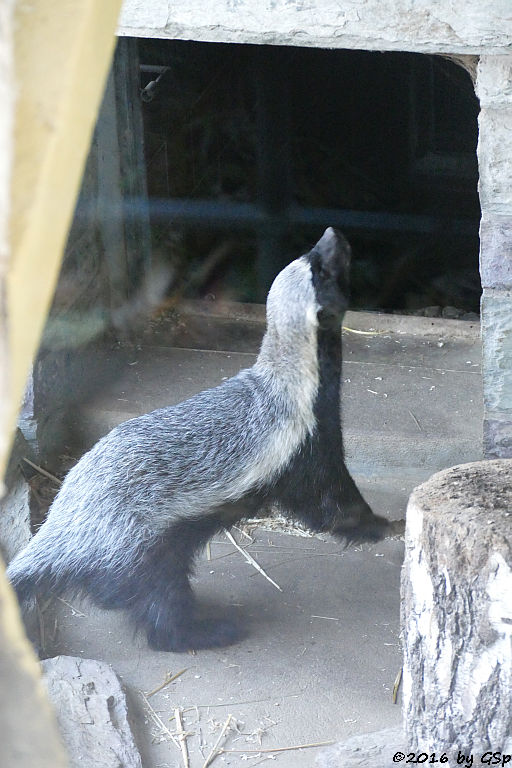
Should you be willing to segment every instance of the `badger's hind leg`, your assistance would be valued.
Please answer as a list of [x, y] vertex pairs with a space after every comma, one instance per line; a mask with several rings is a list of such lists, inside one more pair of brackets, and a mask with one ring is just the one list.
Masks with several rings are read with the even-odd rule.
[[[145, 631], [149, 646], [155, 650], [176, 652], [226, 646], [238, 641], [243, 634], [235, 623], [227, 619], [201, 618], [189, 580], [195, 556], [215, 532], [228, 527], [235, 521], [227, 519], [225, 514], [214, 514], [203, 518], [184, 520], [173, 523], [159, 540], [149, 548], [136, 566], [128, 581], [131, 588], [126, 590], [123, 595], [124, 606], [129, 612], [137, 627]], [[239, 519], [243, 514], [237, 514], [235, 519]]]

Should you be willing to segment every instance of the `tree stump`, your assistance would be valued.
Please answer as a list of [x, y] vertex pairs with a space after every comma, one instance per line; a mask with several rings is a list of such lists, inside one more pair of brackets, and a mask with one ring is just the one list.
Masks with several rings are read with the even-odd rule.
[[457, 753], [474, 754], [474, 763], [478, 764], [486, 750], [512, 753], [512, 460], [494, 460], [457, 466], [438, 473], [414, 491], [410, 499], [407, 512], [405, 561], [402, 576], [402, 624], [404, 639], [403, 695], [406, 742], [411, 751], [448, 756], [450, 765], [457, 765]]

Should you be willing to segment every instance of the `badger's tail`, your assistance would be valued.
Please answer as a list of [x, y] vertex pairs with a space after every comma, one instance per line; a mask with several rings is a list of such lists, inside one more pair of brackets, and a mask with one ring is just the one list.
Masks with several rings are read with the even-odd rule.
[[21, 607], [27, 606], [36, 595], [43, 596], [50, 594], [61, 594], [67, 587], [67, 580], [63, 572], [58, 573], [52, 564], [51, 556], [54, 551], [43, 526], [23, 550], [18, 553], [8, 566], [6, 574], [18, 597]]

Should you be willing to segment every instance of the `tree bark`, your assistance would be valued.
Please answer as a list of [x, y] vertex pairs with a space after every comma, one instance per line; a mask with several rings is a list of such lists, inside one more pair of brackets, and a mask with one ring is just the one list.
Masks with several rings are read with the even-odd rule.
[[434, 753], [439, 758], [445, 751], [455, 766], [458, 752], [477, 755], [488, 750], [511, 753], [512, 739], [512, 559], [511, 534], [512, 512], [512, 460], [497, 460], [461, 465], [439, 473], [414, 491], [407, 506], [406, 553], [402, 579], [402, 623], [404, 638], [404, 665], [403, 684], [406, 742], [411, 751]]

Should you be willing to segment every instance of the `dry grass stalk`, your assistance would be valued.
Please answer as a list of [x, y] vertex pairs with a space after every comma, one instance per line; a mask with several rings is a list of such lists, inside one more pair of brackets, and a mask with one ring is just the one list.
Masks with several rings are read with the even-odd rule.
[[190, 768], [190, 766], [186, 736], [183, 726], [182, 718], [180, 708], [176, 708], [174, 710], [177, 729], [178, 740], [181, 748], [184, 766], [184, 768]]
[[237, 526], [233, 526], [240, 534], [244, 536], [248, 539], [250, 543], [254, 543], [254, 538], [247, 533], [242, 527]]
[[42, 652], [46, 652], [46, 642], [45, 629], [44, 616], [43, 612], [36, 599], [36, 607], [39, 629], [39, 640]]
[[230, 750], [223, 749], [219, 751], [225, 754], [238, 753], [246, 754], [273, 753], [297, 750], [300, 749], [313, 748], [325, 746], [329, 746], [337, 742], [333, 740], [328, 741], [309, 743], [284, 747], [278, 747], [271, 749], [268, 748], [264, 749], [250, 749], [242, 750], [228, 749]]
[[[229, 702], [189, 705], [182, 708], [185, 713], [194, 709], [209, 709], [227, 707], [236, 707], [250, 704], [266, 702], [275, 700], [275, 697], [265, 697], [265, 698], [246, 700], [234, 702]], [[283, 699], [288, 698], [298, 698], [303, 694], [303, 690], [296, 693], [286, 694], [282, 694], [278, 697]]]
[[283, 592], [282, 588], [271, 578], [249, 553], [246, 552], [236, 541], [230, 532], [226, 531], [226, 536], [230, 541], [241, 553], [247, 561], [250, 564], [274, 586], [278, 591]]
[[[54, 599], [51, 597], [41, 603], [39, 598], [36, 598], [35, 602], [35, 606], [39, 629], [39, 642], [41, 650], [44, 653], [47, 649], [47, 638], [45, 618], [45, 614]], [[55, 639], [57, 630], [57, 618], [55, 616], [53, 633], [49, 638], [52, 643]]]
[[328, 540], [327, 534], [321, 534], [314, 533], [301, 524], [279, 513], [274, 507], [269, 514], [264, 517], [252, 518], [244, 522], [243, 527], [251, 533], [254, 529], [259, 528], [268, 531], [286, 532], [304, 538], [316, 538], [322, 540]]
[[57, 596], [57, 600], [65, 605], [72, 611], [72, 615], [77, 617], [79, 618], [83, 618], [87, 616], [83, 613], [77, 609], [71, 604], [62, 598], [58, 597]]
[[346, 326], [342, 326], [342, 331], [344, 331], [359, 335], [368, 336], [375, 336], [383, 334], [387, 332], [385, 330], [377, 331], [364, 331], [350, 328]]
[[207, 768], [213, 761], [217, 755], [224, 751], [223, 749], [219, 749], [219, 746], [231, 722], [233, 716], [229, 714], [227, 719], [215, 744], [205, 761], [202, 768]]
[[174, 675], [170, 675], [170, 673], [167, 673], [166, 677], [163, 683], [162, 683], [150, 692], [145, 694], [148, 698], [152, 696], [161, 690], [179, 677], [186, 672], [188, 668], [185, 668]]
[[149, 702], [145, 694], [141, 691], [141, 695], [147, 708], [149, 714], [155, 725], [160, 728], [162, 732], [166, 734], [173, 742], [177, 748], [177, 749], [181, 751], [181, 747], [174, 735], [164, 723]]
[[398, 672], [394, 682], [392, 693], [392, 703], [395, 704], [397, 703], [397, 699], [402, 677], [403, 668], [400, 668], [399, 672]]
[[34, 463], [26, 457], [23, 457], [23, 461], [25, 462], [34, 469], [38, 472], [59, 485], [62, 485], [62, 481], [52, 474], [38, 465]]

